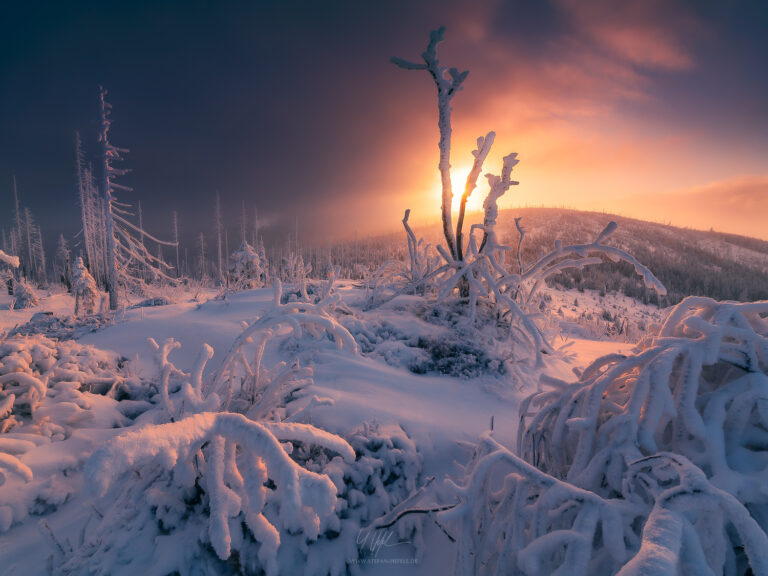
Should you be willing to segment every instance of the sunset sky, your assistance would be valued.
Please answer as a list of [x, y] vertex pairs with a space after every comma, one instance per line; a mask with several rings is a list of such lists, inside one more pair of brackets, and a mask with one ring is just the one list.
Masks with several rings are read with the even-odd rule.
[[[112, 142], [132, 150], [125, 164], [134, 171], [121, 181], [136, 189], [120, 196], [126, 202], [142, 201], [152, 230], [166, 231], [172, 210], [178, 210], [186, 233], [210, 232], [214, 190], [220, 191], [228, 220], [235, 230], [242, 202], [259, 209], [278, 239], [297, 217], [307, 240], [393, 230], [408, 207], [417, 223], [439, 218], [438, 138], [435, 87], [426, 72], [400, 70], [388, 62], [391, 55], [418, 60], [432, 29], [444, 24], [448, 31], [438, 54], [445, 65], [471, 70], [463, 91], [455, 97], [453, 116], [455, 181], [464, 181], [476, 137], [495, 129], [498, 138], [486, 168], [498, 172], [502, 155], [518, 152], [517, 185], [501, 205], [551, 205], [613, 212], [685, 226], [734, 232], [768, 239], [768, 3], [757, 1], [704, 2], [640, 1], [475, 2], [392, 0], [378, 2], [316, 0], [271, 2], [4, 2], [0, 15], [0, 227], [11, 224], [11, 174], [17, 175], [21, 195], [47, 233], [77, 232], [73, 134], [79, 129], [90, 153], [96, 154], [98, 84], [105, 85], [114, 108]], [[486, 187], [479, 187], [472, 206], [479, 207]]]

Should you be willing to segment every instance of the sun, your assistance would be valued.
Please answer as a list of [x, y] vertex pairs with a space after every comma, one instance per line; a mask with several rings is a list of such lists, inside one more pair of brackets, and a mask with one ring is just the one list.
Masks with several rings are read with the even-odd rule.
[[[452, 204], [452, 213], [457, 216], [460, 208], [461, 198], [465, 189], [467, 177], [471, 170], [471, 166], [460, 166], [451, 168], [451, 176], [453, 197]], [[481, 212], [485, 193], [483, 186], [485, 179], [481, 176], [478, 180], [476, 187], [470, 196], [467, 203], [466, 208], [466, 213]], [[442, 188], [439, 174], [432, 187], [432, 196], [435, 200], [435, 205], [440, 206], [442, 202]]]

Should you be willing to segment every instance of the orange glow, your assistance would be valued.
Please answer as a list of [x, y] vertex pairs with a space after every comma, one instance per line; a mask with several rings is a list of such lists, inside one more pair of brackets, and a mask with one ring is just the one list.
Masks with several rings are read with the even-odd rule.
[[[460, 166], [451, 168], [453, 197], [452, 206], [452, 212], [455, 218], [458, 216], [461, 199], [465, 189], [467, 177], [471, 169], [471, 166]], [[468, 200], [466, 208], [467, 213], [480, 212], [482, 208], [484, 197], [487, 191], [487, 186], [485, 178], [481, 175], [478, 179], [477, 186], [471, 195]], [[439, 175], [436, 175], [430, 188], [431, 192], [428, 200], [425, 201], [425, 209], [435, 210], [435, 207], [441, 206], [442, 200], [442, 189]]]
[[[661, 86], [675, 76], [695, 76], [704, 64], [697, 59], [691, 42], [698, 25], [682, 13], [671, 14], [665, 2], [663, 19], [657, 18], [658, 3], [638, 3], [626, 14], [610, 10], [607, 0], [584, 3], [577, 0], [557, 0], [577, 27], [570, 35], [549, 42], [553, 51], [541, 54], [525, 51], [527, 58], [509, 58], [516, 52], [510, 43], [493, 39], [492, 22], [477, 12], [464, 46], [454, 21], [450, 46], [472, 72], [462, 92], [453, 102], [451, 146], [454, 226], [477, 138], [493, 129], [497, 136], [467, 208], [476, 221], [488, 190], [485, 172], [499, 173], [504, 155], [517, 151], [519, 160], [512, 177], [521, 184], [513, 187], [498, 201], [501, 209], [523, 206], [544, 206], [602, 211], [650, 220], [768, 238], [768, 174], [766, 170], [764, 136], [750, 123], [734, 123], [728, 131], [717, 127], [713, 119], [694, 121], [672, 114], [675, 102]], [[434, 97], [426, 78], [419, 78], [423, 92], [413, 92], [410, 85], [401, 89], [397, 129], [382, 137], [380, 156], [388, 158], [378, 179], [365, 174], [366, 205], [360, 207], [366, 225], [379, 230], [398, 230], [404, 209], [410, 208], [413, 226], [440, 222], [441, 196]], [[485, 39], [481, 52], [473, 52], [480, 37]], [[347, 196], [339, 211], [348, 210], [351, 202]]]

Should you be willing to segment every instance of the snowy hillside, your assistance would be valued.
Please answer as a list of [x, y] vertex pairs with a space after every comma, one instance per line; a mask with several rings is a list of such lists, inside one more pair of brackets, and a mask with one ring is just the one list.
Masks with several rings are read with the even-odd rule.
[[[619, 226], [612, 238], [613, 243], [623, 248], [647, 265], [667, 288], [668, 294], [661, 305], [675, 304], [687, 295], [699, 295], [721, 300], [760, 300], [768, 298], [768, 242], [754, 238], [716, 232], [687, 229], [603, 213], [554, 208], [516, 208], [500, 211], [499, 220], [500, 235], [503, 243], [516, 248], [519, 235], [513, 223], [518, 216], [526, 232], [522, 255], [529, 261], [551, 250], [558, 239], [567, 244], [585, 242], [595, 237], [609, 221], [615, 221]], [[655, 296], [634, 279], [626, 265], [609, 263], [588, 268], [574, 274], [563, 274], [549, 282], [565, 288], [588, 289], [604, 292], [618, 291], [643, 301], [655, 302]], [[363, 239], [356, 243], [343, 244], [333, 249], [334, 260], [340, 262], [339, 256], [358, 253], [359, 264], [374, 267], [393, 257], [400, 257], [407, 252], [402, 233]], [[434, 245], [440, 242], [440, 226], [436, 225], [415, 228], [416, 234]], [[313, 262], [327, 260], [327, 252], [321, 249], [310, 253]], [[352, 262], [346, 273], [351, 277], [361, 277]], [[479, 220], [478, 214], [467, 214], [468, 222]]]

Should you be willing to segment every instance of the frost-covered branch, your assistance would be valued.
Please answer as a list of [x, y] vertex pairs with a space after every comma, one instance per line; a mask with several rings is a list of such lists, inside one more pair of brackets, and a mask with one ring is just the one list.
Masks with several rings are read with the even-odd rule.
[[612, 220], [591, 244], [562, 246], [560, 242], [556, 243], [555, 250], [541, 258], [530, 266], [519, 276], [509, 277], [516, 282], [533, 284], [524, 297], [525, 304], [529, 304], [543, 282], [550, 276], [565, 269], [580, 269], [588, 265], [598, 264], [603, 261], [597, 256], [603, 256], [614, 262], [624, 261], [632, 265], [647, 287], [654, 290], [661, 296], [666, 295], [666, 288], [645, 265], [641, 264], [635, 257], [621, 249], [603, 244], [606, 239], [610, 237], [617, 228], [617, 224]]
[[438, 92], [438, 110], [439, 114], [438, 123], [440, 134], [439, 148], [440, 152], [439, 169], [441, 175], [442, 195], [442, 214], [443, 230], [449, 252], [458, 259], [456, 240], [454, 233], [451, 213], [453, 193], [450, 171], [451, 127], [451, 100], [461, 87], [469, 72], [459, 72], [458, 69], [441, 66], [437, 57], [437, 46], [443, 39], [445, 31], [445, 26], [431, 32], [429, 45], [422, 55], [424, 64], [415, 63], [393, 57], [390, 61], [403, 69], [412, 70], [425, 70], [429, 72], [435, 82]]
[[472, 153], [474, 157], [473, 167], [468, 175], [464, 192], [461, 198], [460, 209], [456, 229], [457, 251], [457, 260], [464, 261], [464, 255], [463, 227], [467, 201], [477, 185], [477, 179], [481, 173], [484, 162], [489, 153], [495, 138], [495, 132], [491, 131], [484, 138], [480, 136], [477, 140], [477, 147]]

